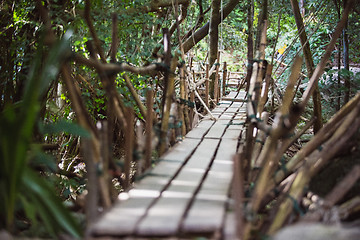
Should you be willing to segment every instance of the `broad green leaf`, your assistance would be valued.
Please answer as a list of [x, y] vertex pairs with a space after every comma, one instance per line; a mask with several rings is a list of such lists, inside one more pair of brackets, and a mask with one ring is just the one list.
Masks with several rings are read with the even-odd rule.
[[72, 122], [65, 120], [61, 120], [59, 121], [54, 123], [46, 124], [39, 124], [39, 130], [44, 134], [53, 134], [66, 133], [71, 134], [82, 137], [89, 138], [91, 137], [90, 133], [85, 129], [81, 126], [73, 122]]
[[29, 169], [24, 171], [23, 180], [23, 185], [26, 190], [33, 196], [34, 204], [38, 206], [40, 211], [39, 212], [43, 219], [42, 219], [45, 224], [49, 221], [53, 223], [49, 226], [50, 230], [58, 233], [61, 229], [69, 233], [75, 237], [80, 238], [81, 233], [79, 225], [74, 219], [69, 212], [64, 206], [60, 200], [54, 193], [53, 189], [49, 186], [47, 182], [42, 179]]

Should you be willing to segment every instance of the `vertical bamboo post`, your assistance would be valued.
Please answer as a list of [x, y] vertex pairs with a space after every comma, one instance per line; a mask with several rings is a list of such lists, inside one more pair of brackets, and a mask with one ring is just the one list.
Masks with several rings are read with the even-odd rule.
[[219, 61], [220, 53], [218, 52], [217, 62], [215, 63], [216, 65], [215, 70], [216, 68], [215, 72], [214, 83], [214, 100], [216, 104], [219, 102]]
[[86, 162], [86, 172], [87, 170], [86, 176], [88, 180], [88, 184], [86, 186], [88, 193], [86, 196], [85, 212], [86, 216], [86, 222], [87, 228], [92, 224], [97, 217], [98, 200], [99, 200], [97, 175], [96, 166], [94, 159], [94, 154], [92, 140], [83, 138], [85, 139], [81, 139], [81, 151], [84, 158]]
[[110, 187], [111, 182], [109, 182], [108, 169], [109, 152], [108, 133], [108, 125], [106, 121], [102, 121], [104, 122], [98, 122], [97, 125], [98, 130], [100, 139], [100, 157], [99, 161], [102, 172], [101, 176], [98, 177], [99, 183], [100, 191], [102, 198], [103, 205], [105, 209], [109, 208], [111, 206]]
[[[190, 117], [189, 115], [190, 119], [190, 124], [192, 130], [192, 126], [194, 121], [194, 109], [192, 108], [190, 108]], [[195, 93], [194, 91], [190, 93], [190, 100], [191, 102], [195, 102]]]
[[273, 66], [269, 64], [270, 65], [267, 65], [265, 80], [264, 84], [263, 82], [263, 87], [260, 89], [262, 89], [259, 101], [257, 108], [257, 113], [260, 114], [261, 114], [268, 99], [268, 94], [271, 77], [272, 71]]
[[[182, 100], [182, 101], [186, 102], [186, 98], [185, 81], [185, 76], [184, 67], [186, 66], [184, 66], [179, 69], [180, 71], [180, 97]], [[185, 118], [184, 110], [186, 109], [185, 104], [180, 104], [179, 111], [178, 110], [179, 118], [180, 119], [182, 124], [181, 127], [181, 135], [184, 136], [186, 135], [186, 131]]]
[[223, 68], [223, 72], [222, 87], [222, 96], [225, 96], [226, 92], [226, 87], [227, 71], [227, 62], [224, 62]]
[[[185, 120], [184, 124], [186, 127], [186, 132], [190, 131], [191, 127], [190, 125], [189, 110], [190, 107], [188, 106], [187, 105], [184, 109], [184, 122]], [[185, 100], [189, 101], [189, 92], [188, 81], [186, 81], [186, 74], [184, 74], [185, 90]]]
[[165, 94], [165, 98], [161, 125], [160, 140], [159, 151], [158, 151], [160, 156], [166, 151], [167, 145], [167, 140], [166, 138], [168, 129], [170, 113], [174, 92], [174, 87], [175, 81], [174, 83], [175, 78], [174, 73], [176, 68], [177, 62], [175, 58], [171, 58], [171, 50], [170, 37], [169, 30], [167, 29], [163, 29], [164, 35], [164, 48], [166, 53], [165, 55], [170, 57], [170, 61], [169, 58], [166, 62], [167, 65], [169, 62], [169, 70], [165, 75], [167, 86]]
[[[194, 109], [192, 108], [190, 108], [189, 113], [190, 125], [190, 129], [192, 129], [194, 118]], [[191, 91], [190, 96], [190, 100], [191, 102], [195, 102], [195, 93], [196, 89], [193, 91]], [[192, 79], [195, 79], [195, 73], [193, 70], [192, 73], [194, 78]]]
[[125, 174], [124, 189], [128, 189], [130, 185], [130, 176], [131, 164], [133, 160], [134, 134], [134, 122], [133, 124], [134, 118], [134, 112], [132, 108], [130, 107], [126, 108], [127, 112], [127, 116], [126, 121], [127, 119], [127, 127], [125, 130], [125, 157], [124, 172]]
[[244, 222], [243, 215], [243, 208], [244, 190], [243, 188], [244, 184], [244, 180], [243, 171], [241, 163], [241, 154], [237, 154], [233, 156], [234, 165], [233, 166], [233, 185], [232, 192], [233, 198], [235, 202], [235, 206], [236, 222], [235, 220], [236, 225], [235, 230], [236, 228], [236, 233], [237, 239], [242, 239]]
[[152, 145], [152, 138], [153, 118], [153, 91], [152, 89], [148, 89], [146, 93], [147, 114], [146, 123], [146, 131], [145, 150], [145, 169], [149, 168], [151, 165]]
[[205, 86], [205, 103], [208, 108], [209, 106], [209, 65], [207, 62], [206, 66], [205, 79], [206, 77]]

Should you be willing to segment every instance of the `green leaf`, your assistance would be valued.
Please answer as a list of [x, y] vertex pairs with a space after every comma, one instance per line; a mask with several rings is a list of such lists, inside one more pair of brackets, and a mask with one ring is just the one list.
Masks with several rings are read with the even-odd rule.
[[76, 123], [65, 120], [61, 120], [59, 121], [54, 123], [46, 124], [39, 124], [39, 129], [41, 133], [46, 134], [57, 134], [65, 132], [66, 133], [82, 137], [89, 138], [91, 137], [91, 134], [85, 129], [81, 126]]
[[43, 221], [46, 225], [48, 229], [51, 233], [60, 233], [61, 229], [69, 233], [76, 238], [80, 238], [81, 233], [79, 224], [74, 219], [71, 215], [69, 211], [65, 208], [61, 201], [55, 195], [52, 188], [48, 184], [48, 183], [38, 176], [30, 169], [26, 169], [24, 172], [23, 179], [22, 183], [27, 192], [24, 194], [29, 194], [33, 200], [32, 204], [36, 206]]
[[343, 77], [344, 78], [351, 78], [349, 77], [353, 76], [353, 72], [350, 71], [346, 69], [342, 69], [339, 71], [339, 75]]

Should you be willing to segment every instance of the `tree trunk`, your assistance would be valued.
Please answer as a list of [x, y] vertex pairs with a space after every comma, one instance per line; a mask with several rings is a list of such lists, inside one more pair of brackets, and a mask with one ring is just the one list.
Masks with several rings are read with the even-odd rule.
[[254, 8], [254, 4], [253, 0], [250, 0], [248, 3], [248, 7], [247, 22], [248, 28], [247, 47], [247, 57], [248, 61], [246, 79], [245, 78], [246, 86], [246, 90], [248, 90], [250, 83], [251, 76], [252, 72], [252, 61], [254, 53], [253, 32], [253, 28]]
[[[293, 9], [295, 19], [298, 30], [301, 43], [303, 46], [303, 51], [307, 70], [309, 79], [310, 79], [314, 71], [314, 64], [310, 48], [310, 45], [307, 39], [307, 37], [306, 33], [304, 29], [304, 25], [301, 14], [300, 13], [299, 5], [297, 0], [291, 0], [291, 4]], [[322, 119], [321, 106], [320, 93], [318, 88], [318, 84], [316, 82], [312, 98], [313, 96], [314, 110], [314, 115], [316, 119], [314, 123], [314, 132], [315, 134], [319, 131], [322, 126]]]
[[[221, 20], [220, 15], [220, 10], [221, 0], [212, 0], [211, 5], [211, 6], [212, 11], [211, 12], [209, 36], [209, 66], [212, 67], [212, 66], [215, 62], [217, 58], [218, 52], [218, 44], [219, 34], [218, 27]], [[214, 82], [216, 78], [214, 76], [209, 76], [211, 77], [210, 86], [210, 93], [213, 98], [214, 96], [214, 90], [215, 82]]]
[[212, 9], [210, 21], [209, 40], [209, 64], [211, 68], [213, 64], [214, 64], [217, 58], [218, 50], [218, 44], [219, 34], [218, 27], [221, 20], [220, 17], [220, 10], [221, 0], [212, 0], [211, 5], [211, 9]]
[[[341, 84], [341, 78], [339, 74], [338, 73], [337, 79], [338, 77], [337, 86], [337, 100], [336, 111], [339, 111], [341, 106], [341, 90], [340, 92]], [[341, 67], [341, 50], [342, 46], [341, 41], [339, 41], [337, 50], [337, 64], [338, 72], [340, 71]], [[333, 0], [338, 16], [339, 21], [341, 18], [340, 5], [338, 2], [338, 0]]]
[[268, 2], [267, 0], [262, 0], [261, 5], [261, 11], [259, 17], [256, 36], [255, 43], [255, 49], [257, 50], [260, 48], [261, 36], [263, 29], [263, 24], [265, 24], [264, 22], [267, 20]]
[[[349, 65], [349, 44], [347, 32], [348, 21], [347, 20], [344, 28], [343, 31], [343, 54], [344, 68], [348, 71], [350, 70]], [[348, 102], [350, 98], [350, 79], [347, 73], [344, 78], [345, 84], [345, 89], [346, 87], [344, 99], [344, 104]], [[347, 2], [348, 1], [344, 0], [344, 9], [345, 7]]]

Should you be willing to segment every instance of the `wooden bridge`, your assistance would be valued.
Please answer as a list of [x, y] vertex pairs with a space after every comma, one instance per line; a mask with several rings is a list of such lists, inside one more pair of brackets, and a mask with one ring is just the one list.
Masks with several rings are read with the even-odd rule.
[[182, 142], [178, 143], [162, 156], [157, 166], [147, 172], [141, 180], [135, 183], [130, 191], [120, 194], [118, 201], [91, 229], [92, 238], [108, 239], [125, 237], [130, 238], [175, 237], [179, 238], [196, 237], [206, 237], [228, 239], [234, 239], [234, 229], [235, 225], [230, 208], [230, 188], [233, 174], [233, 157], [243, 136], [243, 125], [246, 119], [245, 91], [232, 92], [212, 111], [212, 115], [218, 119], [216, 121], [204, 118], [195, 128], [186, 135]]

